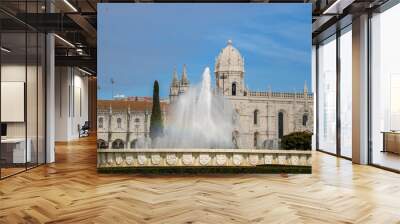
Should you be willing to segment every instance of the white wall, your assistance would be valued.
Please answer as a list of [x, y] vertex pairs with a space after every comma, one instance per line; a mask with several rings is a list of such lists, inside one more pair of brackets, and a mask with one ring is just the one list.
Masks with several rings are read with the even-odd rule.
[[[26, 68], [29, 74], [36, 68], [35, 68], [31, 66], [26, 67], [24, 63], [24, 65], [12, 64], [6, 64], [1, 66], [1, 81], [4, 82], [14, 82], [14, 81], [27, 83], [26, 82]], [[7, 122], [8, 126], [7, 129], [7, 133], [8, 137], [25, 137], [25, 130], [26, 122]], [[32, 98], [29, 96], [36, 96], [36, 89], [34, 93], [32, 93], [28, 92], [27, 94], [28, 98]], [[29, 121], [33, 120], [30, 113], [29, 115], [28, 113], [28, 119]], [[9, 108], [1, 108], [1, 110], [6, 110]], [[29, 103], [31, 100], [27, 99]]]
[[[2, 113], [20, 113], [22, 117], [22, 121], [12, 122], [7, 122], [7, 137], [12, 138], [24, 138], [25, 136], [29, 139], [30, 149], [31, 147], [32, 162], [36, 162], [37, 158], [39, 163], [44, 163], [45, 155], [44, 157], [45, 143], [45, 132], [44, 128], [45, 124], [44, 115], [43, 111], [44, 111], [45, 90], [43, 89], [44, 85], [44, 75], [40, 66], [38, 67], [30, 65], [26, 66], [23, 64], [8, 64], [6, 63], [1, 66], [2, 85], [5, 82], [23, 82], [26, 86], [26, 96], [21, 96], [24, 98], [21, 106], [17, 108], [8, 106], [1, 107]], [[24, 95], [24, 89], [19, 89], [19, 94]], [[11, 98], [6, 95], [2, 95], [2, 98]], [[2, 94], [7, 94], [4, 90], [2, 88]], [[26, 120], [24, 116], [26, 112]]]
[[83, 125], [88, 119], [88, 78], [76, 68], [68, 67], [56, 67], [56, 80], [55, 87], [56, 85], [55, 98], [55, 123], [56, 127], [55, 136], [55, 141], [67, 141], [79, 138], [78, 125]]

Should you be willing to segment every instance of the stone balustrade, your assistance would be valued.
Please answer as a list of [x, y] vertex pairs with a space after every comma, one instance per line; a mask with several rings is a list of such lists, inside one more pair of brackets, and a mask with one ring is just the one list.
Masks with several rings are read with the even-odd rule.
[[247, 92], [248, 97], [249, 96], [254, 96], [267, 97], [280, 98], [295, 99], [293, 98], [301, 99], [305, 98], [310, 99], [314, 98], [312, 93], [306, 93], [306, 97], [303, 96], [305, 96], [303, 92], [293, 93], [295, 92], [274, 92], [262, 91], [264, 92], [256, 91], [251, 91]]
[[97, 168], [128, 167], [181, 166], [244, 166], [269, 165], [284, 165], [311, 166], [311, 151], [287, 150], [265, 150], [243, 149], [98, 149], [97, 154]]

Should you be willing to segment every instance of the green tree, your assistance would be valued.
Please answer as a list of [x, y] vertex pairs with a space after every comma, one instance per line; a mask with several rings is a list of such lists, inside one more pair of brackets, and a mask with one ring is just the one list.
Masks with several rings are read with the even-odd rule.
[[150, 121], [150, 136], [152, 140], [156, 140], [155, 139], [163, 134], [163, 124], [161, 110], [159, 95], [159, 85], [157, 80], [154, 81], [153, 94], [153, 98], [152, 111]]
[[301, 150], [311, 150], [312, 134], [312, 133], [305, 131], [303, 132], [294, 132], [289, 134], [282, 137], [281, 143], [281, 147], [284, 149], [290, 150], [294, 149]]

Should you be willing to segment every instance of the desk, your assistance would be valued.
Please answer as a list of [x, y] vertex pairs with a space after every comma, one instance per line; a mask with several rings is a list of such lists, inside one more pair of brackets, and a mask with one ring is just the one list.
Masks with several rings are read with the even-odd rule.
[[[2, 159], [6, 159], [6, 163], [22, 163], [31, 162], [31, 138], [30, 140], [29, 137], [25, 143], [25, 138], [7, 138], [5, 139], [1, 139], [1, 147], [2, 152], [1, 153]], [[28, 143], [25, 152], [25, 146], [27, 141]]]
[[390, 152], [398, 154], [400, 154], [400, 132], [382, 132], [383, 134], [383, 152]]

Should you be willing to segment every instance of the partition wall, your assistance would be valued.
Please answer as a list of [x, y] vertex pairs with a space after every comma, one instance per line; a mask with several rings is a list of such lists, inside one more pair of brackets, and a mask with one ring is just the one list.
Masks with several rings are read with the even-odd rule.
[[[13, 15], [4, 10], [0, 10], [0, 16], [4, 22], [0, 24], [0, 40], [1, 54], [0, 59], [1, 103], [0, 107], [1, 113], [0, 117], [1, 125], [0, 164], [0, 179], [18, 173], [45, 163], [46, 159], [45, 147], [46, 125], [45, 100], [46, 78], [45, 80], [46, 54], [46, 39], [45, 34], [24, 23]], [[17, 6], [21, 9], [21, 14], [16, 15], [20, 17], [30, 13], [36, 13], [46, 9], [42, 7], [44, 1], [20, 1]], [[7, 4], [7, 1], [0, 3], [1, 4]]]

